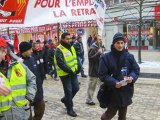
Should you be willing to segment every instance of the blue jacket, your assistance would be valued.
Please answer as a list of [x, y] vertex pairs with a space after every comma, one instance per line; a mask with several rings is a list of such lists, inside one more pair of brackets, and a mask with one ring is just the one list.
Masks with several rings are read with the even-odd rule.
[[[98, 71], [100, 80], [106, 84], [110, 89], [111, 87], [111, 104], [115, 105], [119, 107], [123, 107], [131, 104], [132, 102], [132, 98], [134, 90], [134, 84], [138, 78], [140, 70], [140, 69], [134, 58], [134, 56], [130, 54], [131, 53], [125, 51], [119, 52], [119, 53], [112, 49], [112, 51], [103, 55], [100, 59], [99, 71], [98, 69]], [[115, 84], [120, 81], [123, 80], [123, 76], [121, 73], [122, 66], [123, 67], [127, 67], [127, 75], [133, 77], [133, 81], [131, 84], [127, 84], [127, 85], [120, 88], [119, 89], [115, 88]]]
[[43, 98], [43, 86], [42, 88], [43, 83], [42, 78], [41, 80], [40, 74], [38, 70], [37, 65], [34, 58], [32, 57], [27, 58], [22, 56], [20, 57], [22, 57], [24, 61], [22, 62], [32, 71], [30, 72], [34, 72], [32, 73], [36, 76], [36, 80], [37, 90], [35, 98], [33, 104], [42, 100]]

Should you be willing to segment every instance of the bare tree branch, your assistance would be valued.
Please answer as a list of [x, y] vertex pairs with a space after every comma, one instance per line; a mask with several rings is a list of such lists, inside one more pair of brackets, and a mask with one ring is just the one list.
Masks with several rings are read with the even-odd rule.
[[140, 0], [135, 0], [136, 3], [140, 5], [140, 3], [138, 1]]

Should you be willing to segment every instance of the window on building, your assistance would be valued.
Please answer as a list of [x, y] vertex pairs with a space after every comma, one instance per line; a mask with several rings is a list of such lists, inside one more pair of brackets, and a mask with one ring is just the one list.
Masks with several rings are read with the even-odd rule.
[[120, 3], [120, 0], [113, 0], [114, 5], [115, 4]]
[[121, 0], [122, 3], [126, 2], [128, 0]]

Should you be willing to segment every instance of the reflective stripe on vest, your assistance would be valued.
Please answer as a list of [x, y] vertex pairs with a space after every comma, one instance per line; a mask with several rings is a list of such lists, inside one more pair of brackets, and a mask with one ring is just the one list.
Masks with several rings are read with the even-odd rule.
[[26, 94], [26, 71], [23, 66], [19, 63], [13, 66], [12, 67], [11, 75], [10, 79], [10, 83], [12, 91], [12, 96], [13, 100], [18, 107], [23, 106], [27, 104], [27, 102], [25, 98]]
[[[62, 53], [64, 57], [64, 62], [68, 65], [66, 66], [70, 67], [73, 72], [74, 72], [78, 69], [78, 65], [77, 60], [76, 52], [73, 46], [71, 48], [72, 53], [67, 49], [60, 44], [57, 48], [59, 48]], [[57, 61], [55, 55], [54, 57], [54, 61], [56, 68], [56, 69], [58, 76], [65, 76], [69, 74], [65, 72], [60, 68], [59, 67], [57, 64]]]
[[[8, 96], [1, 96], [0, 94], [0, 112], [6, 111], [10, 109], [12, 101], [12, 97], [11, 94]], [[8, 79], [0, 72], [0, 79], [2, 80], [3, 78], [4, 82], [3, 84], [7, 87], [10, 88], [10, 84]], [[1, 82], [1, 84], [2, 84], [2, 83]]]

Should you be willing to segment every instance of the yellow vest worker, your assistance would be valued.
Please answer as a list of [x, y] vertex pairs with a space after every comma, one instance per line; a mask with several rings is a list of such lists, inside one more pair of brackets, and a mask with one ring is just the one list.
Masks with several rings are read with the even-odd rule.
[[[77, 58], [75, 50], [73, 46], [71, 48], [72, 53], [67, 49], [60, 44], [57, 48], [59, 48], [62, 53], [64, 57], [64, 61], [67, 65], [67, 66], [71, 68], [73, 72], [77, 72], [76, 71], [78, 68]], [[65, 76], [69, 74], [65, 72], [62, 70], [62, 68], [61, 70], [57, 64], [56, 58], [54, 55], [54, 60], [57, 72], [58, 76]]]
[[75, 49], [70, 43], [71, 42], [71, 38], [70, 33], [63, 33], [61, 36], [61, 43], [57, 48], [55, 52], [54, 61], [56, 68], [57, 73], [60, 78], [63, 85], [64, 93], [65, 94], [63, 98], [61, 100], [62, 104], [63, 102], [64, 104], [67, 109], [67, 114], [72, 117], [76, 117], [77, 115], [73, 109], [73, 102], [72, 100], [76, 94], [79, 90], [79, 84], [77, 76], [78, 68], [79, 68], [78, 63], [78, 62]]
[[13, 101], [16, 105], [16, 106], [20, 107], [26, 105], [27, 103], [25, 96], [26, 96], [26, 72], [25, 70], [19, 62], [17, 65], [16, 63], [16, 65], [12, 67], [11, 76], [10, 80], [8, 80], [1, 72], [0, 74], [3, 78], [6, 81], [4, 81], [6, 86], [10, 88], [11, 88], [12, 91], [10, 95], [8, 96], [0, 96], [0, 103], [1, 101], [0, 107], [0, 111], [2, 112], [7, 110], [10, 109], [12, 103]]

